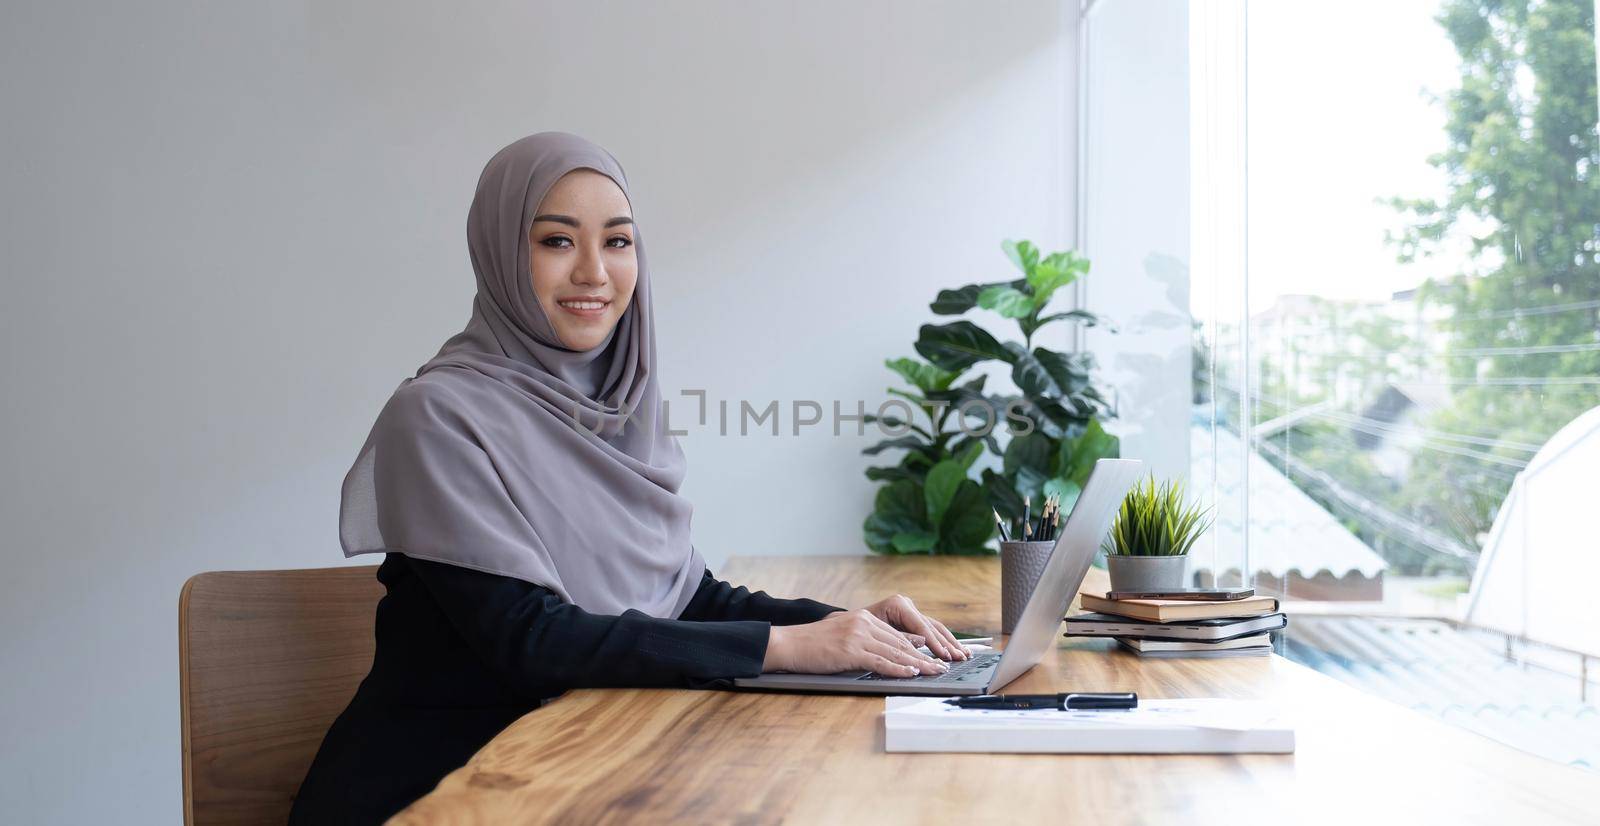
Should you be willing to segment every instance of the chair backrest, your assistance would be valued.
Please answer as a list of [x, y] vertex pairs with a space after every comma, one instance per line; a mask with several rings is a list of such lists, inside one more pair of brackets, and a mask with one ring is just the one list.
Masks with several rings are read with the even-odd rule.
[[180, 595], [179, 616], [184, 814], [186, 824], [283, 824], [287, 819], [293, 798], [325, 734], [369, 670], [373, 659], [375, 608], [384, 590], [375, 577], [376, 566], [321, 569], [201, 573], [187, 580]]

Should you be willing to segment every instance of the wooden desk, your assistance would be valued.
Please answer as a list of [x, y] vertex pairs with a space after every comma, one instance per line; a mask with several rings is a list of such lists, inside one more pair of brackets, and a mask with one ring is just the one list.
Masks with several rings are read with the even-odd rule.
[[[662, 690], [579, 690], [525, 716], [391, 823], [542, 823], [970, 823], [1109, 824], [1304, 823], [1531, 824], [1600, 822], [1600, 775], [1548, 762], [1360, 692], [1280, 657], [1209, 660], [1140, 660], [1098, 640], [1065, 641], [1007, 691], [1132, 690], [1144, 697], [1270, 697], [1296, 715], [1298, 753], [1291, 755], [1113, 755], [885, 754], [880, 697]], [[734, 559], [716, 573], [723, 578], [783, 596], [805, 595], [853, 608], [899, 590], [955, 630], [997, 632], [999, 563], [995, 558], [754, 557]]]

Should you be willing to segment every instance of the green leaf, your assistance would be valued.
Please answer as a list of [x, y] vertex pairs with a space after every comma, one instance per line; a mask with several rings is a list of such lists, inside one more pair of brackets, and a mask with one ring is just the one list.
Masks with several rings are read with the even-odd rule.
[[996, 285], [983, 289], [978, 298], [978, 305], [985, 309], [993, 310], [1008, 318], [1024, 318], [1033, 312], [1033, 299], [1028, 294], [1007, 285]]
[[980, 444], [986, 446], [997, 455], [1004, 455], [994, 434], [1004, 424], [1002, 423], [993, 431], [979, 435], [975, 433], [963, 436], [951, 446], [951, 451], [958, 455], [972, 444]]
[[909, 434], [898, 437], [884, 440], [874, 445], [863, 449], [862, 453], [866, 455], [876, 455], [887, 449], [903, 448], [908, 449], [925, 449], [930, 447], [922, 436]]
[[888, 484], [880, 488], [875, 498], [875, 510], [882, 514], [911, 518], [916, 524], [926, 526], [923, 491], [921, 486], [909, 480], [903, 480]]
[[928, 473], [924, 488], [925, 508], [928, 521], [932, 524], [938, 524], [961, 483], [966, 480], [967, 469], [956, 459], [947, 459], [936, 464]]
[[[993, 423], [992, 431], [1002, 428], [1005, 423], [1004, 400], [984, 395], [982, 391], [983, 382], [988, 376], [980, 376], [978, 379], [963, 385], [945, 394], [937, 396], [935, 400], [948, 401], [950, 411], [974, 419], [982, 418]], [[980, 413], [981, 410], [987, 410], [988, 414]]]
[[980, 361], [994, 359], [1009, 361], [1011, 355], [992, 335], [970, 322], [959, 321], [944, 325], [923, 325], [919, 330], [919, 337], [915, 345], [916, 351], [939, 368], [952, 371], [961, 371]]
[[1039, 261], [1039, 252], [1032, 242], [1026, 240], [1020, 241], [1004, 240], [1001, 247], [1007, 256], [1025, 275], [1030, 274]]
[[1053, 253], [1028, 272], [1028, 280], [1033, 293], [1032, 300], [1032, 309], [1036, 311], [1043, 308], [1049, 301], [1056, 290], [1071, 283], [1088, 270], [1088, 261], [1071, 251]]
[[1020, 520], [1023, 508], [1023, 501], [1010, 480], [1006, 476], [991, 469], [986, 469], [982, 472], [983, 486], [988, 500], [992, 508], [1008, 521]]
[[1059, 475], [1081, 486], [1086, 483], [1096, 461], [1101, 458], [1113, 458], [1119, 454], [1119, 439], [1104, 431], [1098, 420], [1090, 419], [1083, 433], [1074, 439], [1062, 439], [1057, 464]]
[[885, 365], [925, 393], [931, 390], [946, 390], [961, 373], [944, 370], [932, 365], [910, 358], [903, 358], [885, 360]]
[[934, 301], [930, 304], [930, 308], [935, 314], [944, 315], [959, 315], [973, 308], [976, 304], [980, 293], [986, 285], [971, 284], [955, 289], [949, 289], [941, 290]]
[[960, 315], [977, 305], [978, 298], [983, 290], [997, 286], [1007, 286], [1020, 290], [1027, 286], [1026, 278], [1005, 282], [996, 282], [966, 285], [960, 288], [941, 290], [934, 301], [929, 305], [933, 313], [941, 315]]
[[1052, 440], [1037, 431], [1024, 435], [1012, 437], [1003, 456], [1003, 469], [1007, 476], [1015, 475], [1020, 468], [1030, 467], [1042, 474], [1047, 474], [1051, 463]]
[[1032, 513], [1038, 514], [1038, 508], [1042, 506], [1042, 493], [1044, 485], [1050, 478], [1047, 473], [1030, 466], [1023, 465], [1019, 467], [1014, 475], [1014, 487], [1020, 496], [1031, 497]]
[[1077, 429], [1088, 422], [1089, 416], [1069, 409], [1063, 405], [1063, 399], [1034, 397], [1026, 399], [1025, 407], [1036, 413], [1036, 420], [1042, 433], [1054, 439], [1063, 438], [1064, 434], [1077, 433]]
[[912, 402], [914, 409], [919, 409], [924, 407], [924, 397], [896, 388], [885, 388], [888, 394], [899, 396]]
[[[1032, 358], [1050, 377], [1059, 394], [1068, 394], [1080, 391], [1087, 387], [1090, 379], [1090, 368], [1093, 362], [1092, 355], [1087, 353], [1060, 353], [1040, 347], [1033, 350]], [[1032, 395], [1046, 395], [1041, 392]]]
[[898, 553], [893, 544], [893, 538], [902, 533], [912, 532], [923, 529], [919, 522], [900, 516], [878, 512], [874, 512], [868, 516], [863, 525], [864, 543], [874, 552], [888, 554]]
[[878, 553], [896, 553], [892, 539], [898, 534], [925, 531], [930, 528], [925, 516], [922, 486], [908, 479], [889, 483], [880, 488], [876, 494], [874, 512], [868, 516], [863, 526], [865, 541], [869, 548]]
[[973, 441], [960, 450], [956, 452], [955, 460], [961, 464], [964, 470], [970, 470], [977, 458], [982, 455], [984, 446], [981, 442]]
[[1115, 327], [1104, 321], [1100, 316], [1085, 310], [1073, 310], [1047, 315], [1042, 317], [1037, 320], [1035, 329], [1056, 321], [1067, 320], [1074, 321], [1088, 327], [1093, 327], [1104, 323], [1110, 331], [1115, 332]]
[[929, 400], [950, 402], [953, 407], [962, 399], [973, 395], [981, 395], [988, 377], [987, 375], [980, 375], [972, 380], [953, 388], [940, 391], [929, 391], [928, 396]]
[[932, 550], [940, 537], [932, 532], [922, 531], [896, 533], [891, 540], [892, 545], [899, 553], [924, 553]]
[[1064, 396], [1057, 400], [1058, 404], [1072, 417], [1083, 422], [1090, 420], [1103, 411], [1103, 407], [1089, 400], [1087, 394], [1081, 393], [1069, 396]]
[[970, 479], [964, 479], [953, 496], [939, 524], [939, 549], [949, 553], [987, 553], [983, 547], [995, 532], [995, 524], [983, 489]]
[[926, 429], [895, 416], [879, 416], [875, 414], [866, 414], [862, 420], [868, 424], [879, 422], [891, 429], [906, 428], [912, 432], [920, 435], [926, 439], [932, 440], [932, 436]]
[[1033, 288], [1033, 293], [1030, 304], [1030, 312], [1038, 311], [1047, 305], [1056, 290], [1071, 283], [1076, 276], [1069, 271], [1054, 270], [1042, 265], [1034, 270], [1034, 274], [1030, 278], [1030, 284]]
[[867, 468], [865, 474], [868, 479], [875, 481], [891, 481], [905, 479], [920, 480], [921, 476], [911, 468], [901, 465], [899, 466], [876, 466]]
[[1060, 395], [1062, 390], [1045, 364], [1038, 359], [1036, 354], [1042, 350], [1037, 349], [1031, 354], [1018, 344], [1012, 352], [1012, 378], [1017, 387], [1030, 397], [1048, 397]]
[[1012, 414], [1028, 420], [1032, 425], [1032, 429], [1029, 435], [1037, 433], [1053, 439], [1060, 438], [1062, 431], [1061, 426], [1050, 419], [1039, 407], [1035, 401], [1025, 396], [1017, 396], [1010, 399], [1016, 403]]

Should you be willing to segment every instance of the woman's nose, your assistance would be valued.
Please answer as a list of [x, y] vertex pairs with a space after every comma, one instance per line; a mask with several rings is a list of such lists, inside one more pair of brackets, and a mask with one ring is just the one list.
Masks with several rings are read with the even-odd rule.
[[597, 285], [604, 284], [609, 280], [601, 257], [593, 252], [581, 256], [571, 275], [574, 284], [592, 284]]

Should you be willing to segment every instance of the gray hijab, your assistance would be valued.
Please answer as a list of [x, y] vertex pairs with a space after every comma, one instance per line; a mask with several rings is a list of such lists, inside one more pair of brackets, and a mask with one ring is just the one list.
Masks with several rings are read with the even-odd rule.
[[685, 455], [668, 429], [658, 385], [651, 279], [639, 227], [633, 227], [638, 273], [633, 299], [606, 340], [591, 350], [575, 351], [562, 346], [532, 289], [528, 252], [530, 224], [544, 195], [566, 172], [586, 167], [610, 176], [627, 195], [626, 175], [610, 152], [576, 135], [546, 131], [514, 142], [491, 157], [480, 177], [468, 217], [467, 235], [478, 287], [467, 326], [394, 390], [342, 485], [340, 532], [345, 556], [390, 551], [507, 576], [546, 587], [584, 610], [615, 615], [632, 608], [657, 617], [677, 618], [697, 588], [706, 566], [689, 538], [692, 504], [678, 494], [686, 469]]

